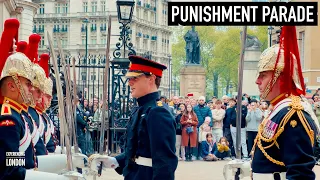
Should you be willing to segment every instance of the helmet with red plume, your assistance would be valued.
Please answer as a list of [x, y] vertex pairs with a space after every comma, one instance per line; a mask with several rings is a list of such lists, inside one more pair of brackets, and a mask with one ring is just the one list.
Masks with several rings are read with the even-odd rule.
[[17, 50], [15, 51], [20, 52], [24, 54], [27, 54], [28, 47], [28, 43], [25, 41], [19, 41], [17, 44]]
[[44, 93], [49, 95], [52, 96], [52, 93], [53, 83], [50, 77], [49, 76], [50, 72], [49, 74], [49, 61], [50, 57], [49, 54], [43, 53], [45, 54], [41, 54], [39, 64], [43, 69], [46, 75], [46, 80], [44, 82], [44, 87], [43, 91]]
[[280, 85], [281, 94], [282, 93], [297, 95], [305, 95], [305, 87], [301, 66], [296, 35], [296, 30], [295, 26], [283, 26], [280, 37], [280, 43], [272, 46], [264, 51], [261, 56], [258, 66], [259, 72], [269, 71], [273, 71], [273, 76], [261, 96], [262, 100], [266, 98], [274, 86], [277, 81]]
[[3, 69], [6, 62], [6, 60], [10, 54], [10, 52], [12, 49], [14, 40], [18, 41], [17, 40], [18, 36], [18, 31], [20, 24], [18, 20], [16, 19], [7, 19], [4, 24], [4, 30], [2, 33], [0, 44], [0, 71], [1, 73]]
[[28, 58], [34, 63], [38, 63], [38, 48], [41, 38], [41, 36], [37, 34], [33, 34], [29, 36], [29, 44], [27, 54]]

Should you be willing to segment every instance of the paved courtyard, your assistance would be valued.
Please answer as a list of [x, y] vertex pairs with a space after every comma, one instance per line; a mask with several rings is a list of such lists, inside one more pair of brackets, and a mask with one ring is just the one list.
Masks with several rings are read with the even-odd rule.
[[[176, 171], [176, 180], [224, 180], [223, 174], [223, 170], [224, 166], [228, 161], [209, 162], [199, 161], [187, 162], [179, 161], [178, 167]], [[100, 180], [123, 180], [124, 178], [116, 173], [114, 170], [110, 169], [106, 170], [108, 171], [103, 171], [102, 177], [98, 177], [95, 179]], [[315, 171], [317, 175], [317, 177], [320, 177], [320, 166], [315, 166], [314, 172]], [[249, 179], [251, 178], [247, 177], [242, 179], [243, 180], [251, 180]]]

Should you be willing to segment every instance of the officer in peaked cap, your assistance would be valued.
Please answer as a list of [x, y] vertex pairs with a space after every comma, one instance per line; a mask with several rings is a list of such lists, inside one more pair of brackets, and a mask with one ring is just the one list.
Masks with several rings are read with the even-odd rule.
[[138, 107], [132, 110], [126, 133], [125, 152], [115, 157], [103, 156], [95, 154], [88, 158], [93, 170], [97, 171], [97, 166], [101, 161], [104, 168], [114, 168], [117, 172], [125, 177], [125, 180], [173, 180], [178, 160], [175, 154], [175, 128], [176, 126], [174, 118], [169, 111], [169, 106], [159, 100], [158, 88], [159, 88], [163, 72], [166, 68], [166, 66], [151, 60], [136, 56], [130, 56], [129, 59], [131, 62], [129, 69], [126, 76], [129, 80], [129, 85], [131, 89], [131, 94], [133, 98], [137, 98]]
[[258, 132], [252, 152], [252, 175], [254, 180], [262, 180], [271, 179], [278, 180], [287, 179], [291, 180], [296, 179], [301, 179], [315, 180], [315, 175], [313, 168], [315, 164], [314, 151], [315, 140], [318, 133], [318, 129], [314, 122], [314, 112], [308, 110], [308, 103], [303, 100], [300, 96], [305, 94], [305, 87], [302, 74], [296, 36], [296, 28], [293, 26], [283, 26], [281, 36], [280, 43], [269, 48], [262, 53], [258, 66], [259, 71], [259, 75], [256, 81], [260, 91], [261, 98], [269, 101], [274, 108], [270, 114], [263, 120], [258, 129]]

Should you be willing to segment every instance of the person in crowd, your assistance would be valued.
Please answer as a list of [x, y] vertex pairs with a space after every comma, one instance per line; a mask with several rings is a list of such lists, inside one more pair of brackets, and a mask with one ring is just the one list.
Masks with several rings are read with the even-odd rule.
[[230, 98], [229, 100], [228, 98], [228, 105], [227, 107], [225, 116], [223, 120], [223, 136], [226, 137], [229, 143], [229, 147], [231, 148], [231, 153], [232, 157], [235, 157], [235, 150], [233, 145], [234, 145], [231, 133], [231, 118], [236, 118], [236, 111], [235, 113], [236, 106], [235, 108], [236, 100], [234, 98]]
[[[247, 107], [242, 105], [241, 108], [242, 113], [240, 114], [242, 115], [241, 120], [241, 146], [242, 148], [243, 158], [246, 159], [248, 158], [248, 154], [246, 140], [246, 118], [245, 120], [247, 113]], [[236, 104], [236, 99], [232, 99], [228, 102], [231, 104], [231, 102], [234, 104], [232, 108], [228, 117], [230, 119], [229, 121], [231, 125], [230, 126], [231, 134], [235, 152], [236, 150], [236, 144], [235, 146], [237, 130], [236, 123], [237, 115], [236, 108], [237, 108]]]
[[201, 154], [204, 161], [215, 161], [219, 159], [214, 155], [215, 149], [216, 149], [215, 144], [213, 140], [213, 136], [212, 133], [208, 133], [206, 136], [206, 140], [201, 142], [202, 146], [202, 149]]
[[226, 137], [222, 137], [219, 139], [220, 140], [216, 142], [214, 146], [214, 154], [217, 158], [222, 159], [222, 160], [230, 157], [231, 153], [231, 151], [229, 147], [229, 143]]
[[260, 104], [260, 108], [262, 112], [262, 116], [263, 116], [262, 118], [263, 120], [266, 116], [267, 118], [267, 116], [270, 112], [269, 105], [270, 107], [270, 102], [265, 100], [262, 100]]
[[205, 120], [205, 121], [199, 128], [199, 143], [201, 143], [201, 142], [206, 140], [206, 136], [207, 134], [212, 132], [212, 127], [210, 125], [211, 119], [210, 117], [206, 117]]
[[223, 128], [222, 130], [223, 124], [223, 120], [225, 116], [225, 112], [226, 113], [224, 109], [222, 109], [222, 101], [220, 100], [216, 100], [215, 103], [215, 107], [217, 107], [213, 110], [211, 110], [212, 112], [213, 122], [213, 126], [212, 133], [215, 141], [218, 141], [223, 135]]
[[197, 116], [193, 110], [192, 106], [190, 104], [186, 106], [186, 110], [182, 116], [180, 121], [182, 126], [182, 139], [181, 146], [184, 146], [181, 148], [187, 147], [186, 157], [185, 157], [187, 161], [192, 161], [192, 148], [195, 148], [197, 145], [197, 134], [198, 136], [197, 127], [199, 122]]
[[246, 118], [247, 127], [246, 127], [248, 138], [248, 151], [251, 152], [251, 150], [254, 144], [254, 140], [257, 134], [258, 130], [258, 128], [262, 120], [263, 114], [261, 110], [257, 107], [257, 101], [256, 99], [252, 99], [248, 109], [248, 112]]
[[177, 96], [173, 96], [172, 98], [174, 110], [177, 111], [180, 106], [179, 97]]
[[[205, 105], [205, 98], [204, 96], [200, 96], [198, 99], [198, 105], [193, 106], [194, 108], [194, 112], [195, 112], [197, 117], [199, 121], [198, 127], [198, 129], [200, 125], [203, 124], [204, 121], [207, 116], [211, 118], [212, 120], [212, 113], [209, 107]], [[199, 160], [201, 156], [200, 157], [201, 147], [201, 143], [199, 143], [198, 146], [197, 152], [195, 152], [196, 154], [196, 158]], [[212, 127], [212, 122], [210, 122], [210, 126]]]
[[193, 107], [197, 106], [197, 100], [193, 98], [191, 98], [190, 101], [190, 103], [192, 106]]
[[222, 98], [223, 104], [223, 108], [226, 109], [228, 108], [228, 103], [230, 98], [226, 95], [225, 94]]
[[[182, 149], [181, 145], [182, 131], [182, 126], [180, 121], [182, 116], [185, 112], [186, 108], [185, 104], [181, 103], [183, 104], [180, 104], [178, 110], [177, 108], [176, 118], [175, 116], [176, 124], [176, 154], [178, 158], [178, 160], [186, 160], [185, 157], [185, 150], [184, 146]], [[180, 156], [180, 148], [181, 150], [181, 159]]]

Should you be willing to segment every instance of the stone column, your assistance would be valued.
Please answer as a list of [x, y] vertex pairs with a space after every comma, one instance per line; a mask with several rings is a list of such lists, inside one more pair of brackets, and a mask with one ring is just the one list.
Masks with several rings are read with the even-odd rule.
[[38, 4], [34, 3], [30, 0], [17, 0], [16, 2], [17, 6], [22, 8], [23, 9], [22, 13], [18, 14], [17, 17], [18, 18], [20, 22], [19, 35], [19, 41], [22, 40], [28, 41], [29, 37], [33, 32], [33, 27], [34, 23], [33, 20], [39, 6]]
[[261, 52], [259, 47], [250, 47], [245, 49], [244, 61], [244, 65], [243, 80], [242, 93], [245, 93], [249, 95], [250, 96], [256, 96], [257, 99], [259, 96], [259, 91], [257, 86], [255, 83], [258, 73], [258, 63], [260, 58]]
[[2, 34], [5, 20], [12, 17], [11, 14], [15, 12], [16, 8], [16, 5], [14, 0], [0, 0], [0, 31]]

